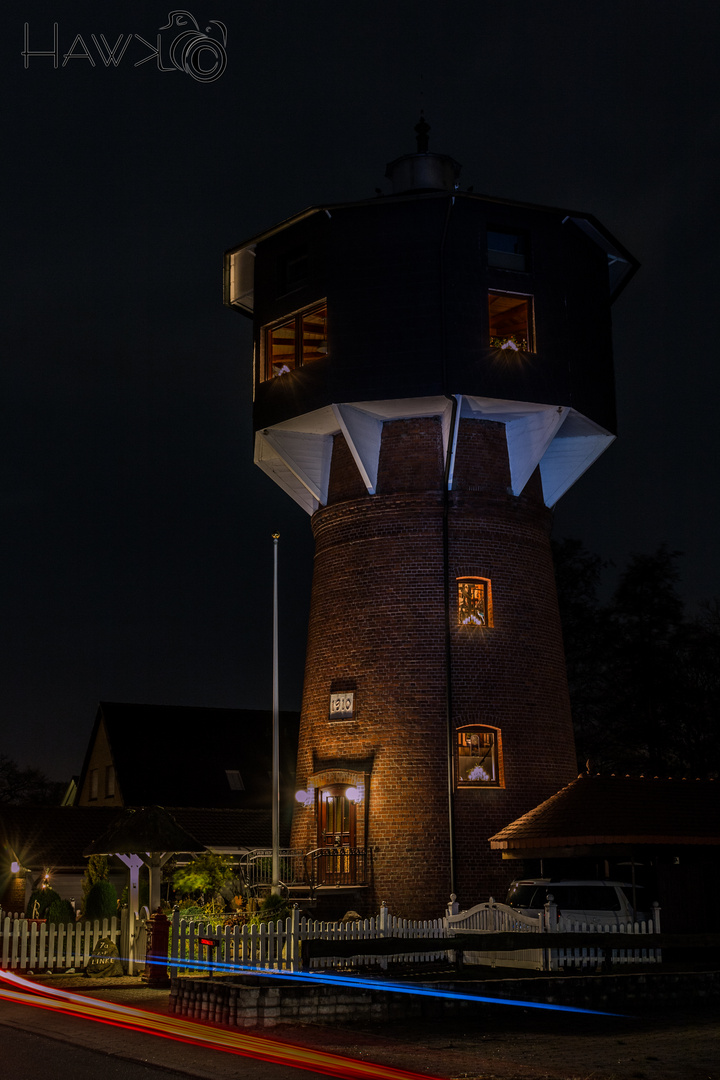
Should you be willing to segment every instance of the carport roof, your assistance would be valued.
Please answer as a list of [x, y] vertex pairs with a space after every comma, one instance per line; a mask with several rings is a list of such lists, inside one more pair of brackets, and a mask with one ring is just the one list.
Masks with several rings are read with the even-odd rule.
[[491, 847], [509, 854], [541, 850], [632, 845], [720, 845], [720, 784], [715, 781], [668, 778], [600, 776], [581, 775], [564, 788], [490, 838]]

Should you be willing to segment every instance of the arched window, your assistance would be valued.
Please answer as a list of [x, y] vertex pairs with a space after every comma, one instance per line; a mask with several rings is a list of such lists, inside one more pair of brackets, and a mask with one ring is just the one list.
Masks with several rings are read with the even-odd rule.
[[493, 619], [491, 584], [490, 579], [478, 577], [463, 577], [457, 579], [458, 591], [458, 622], [460, 626], [493, 626]]
[[500, 747], [500, 729], [476, 725], [459, 728], [456, 733], [456, 787], [502, 786]]

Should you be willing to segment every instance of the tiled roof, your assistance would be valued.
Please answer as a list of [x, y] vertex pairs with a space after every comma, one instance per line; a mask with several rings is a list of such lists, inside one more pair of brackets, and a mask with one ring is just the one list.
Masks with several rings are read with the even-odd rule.
[[116, 820], [121, 810], [100, 807], [51, 807], [2, 806], [0, 810], [0, 846], [3, 864], [0, 868], [3, 872], [8, 864], [16, 860], [28, 869], [39, 870], [48, 867], [56, 869], [83, 869], [88, 863], [82, 852]]
[[[126, 813], [120, 808], [84, 807], [48, 807], [2, 806], [0, 810], [0, 875], [6, 873], [11, 863], [17, 860], [26, 868], [36, 872], [46, 868], [57, 870], [83, 870], [88, 862], [83, 853]], [[180, 827], [190, 833], [202, 846], [239, 850], [270, 846], [272, 842], [271, 812], [267, 810], [170, 808], [170, 813]], [[281, 835], [281, 843], [287, 844], [287, 837]]]
[[[219, 810], [181, 807], [169, 809], [173, 816], [178, 823], [207, 847], [239, 849], [272, 846], [272, 815], [270, 810], [261, 809]], [[287, 837], [281, 836], [281, 843], [287, 843]]]
[[682, 844], [705, 845], [720, 844], [720, 782], [682, 779], [582, 775], [567, 786], [490, 838], [491, 847], [502, 850], [564, 847], [585, 845], [648, 844]]
[[86, 849], [85, 854], [129, 854], [141, 852], [202, 852], [205, 846], [180, 825], [170, 812], [164, 808], [157, 805], [143, 808], [127, 808], [116, 818], [102, 836]]

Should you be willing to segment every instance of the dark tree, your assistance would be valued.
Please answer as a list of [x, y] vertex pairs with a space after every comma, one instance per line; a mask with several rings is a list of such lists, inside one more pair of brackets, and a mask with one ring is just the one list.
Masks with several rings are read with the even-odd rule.
[[720, 772], [720, 739], [717, 722], [720, 711], [720, 610], [717, 604], [708, 606], [699, 618], [687, 620], [679, 591], [678, 553], [661, 546], [654, 554], [633, 554], [618, 579], [612, 598], [605, 604], [599, 602], [597, 592], [603, 563], [576, 541], [563, 541], [554, 547], [560, 611], [563, 622], [569, 685], [580, 767], [594, 771], [653, 775], [712, 776]]
[[11, 759], [4, 754], [0, 754], [0, 805], [10, 805], [31, 804], [40, 805], [57, 804], [61, 801], [66, 785], [61, 782], [50, 781], [40, 770], [29, 767], [22, 769]]
[[583, 772], [589, 759], [595, 765], [607, 726], [609, 630], [607, 618], [598, 598], [601, 575], [605, 565], [599, 557], [587, 551], [579, 540], [566, 539], [552, 544], [559, 606], [562, 625], [569, 688], [579, 767]]

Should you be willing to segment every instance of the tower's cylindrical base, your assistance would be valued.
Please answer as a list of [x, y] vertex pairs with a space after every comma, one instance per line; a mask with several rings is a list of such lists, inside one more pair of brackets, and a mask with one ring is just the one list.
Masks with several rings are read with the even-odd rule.
[[577, 774], [561, 636], [549, 542], [549, 513], [543, 505], [539, 476], [534, 476], [519, 497], [511, 494], [504, 424], [464, 419], [459, 428], [453, 490], [444, 495], [442, 433], [439, 419], [425, 417], [384, 424], [376, 495], [368, 496], [342, 435], [335, 437], [327, 505], [313, 516], [316, 552], [297, 772], [298, 785], [313, 794], [313, 802], [294, 811], [293, 846], [339, 853], [315, 862], [321, 895], [347, 895], [347, 908], [372, 910], [385, 899], [397, 915], [420, 918], [441, 916], [453, 885], [464, 907], [503, 894], [514, 869], [491, 850], [487, 838], [559, 789]]

